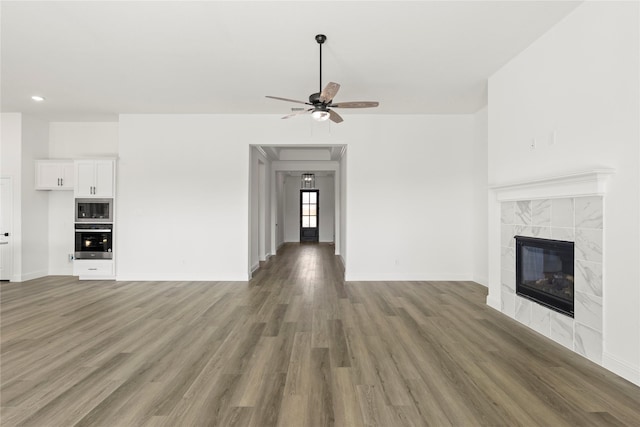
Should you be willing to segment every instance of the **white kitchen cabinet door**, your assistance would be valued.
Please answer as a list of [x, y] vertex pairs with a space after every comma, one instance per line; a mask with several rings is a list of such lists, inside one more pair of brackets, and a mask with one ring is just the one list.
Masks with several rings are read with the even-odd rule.
[[75, 197], [93, 197], [93, 189], [95, 182], [95, 165], [93, 161], [76, 161], [75, 167], [76, 173]]
[[75, 176], [75, 170], [73, 162], [68, 162], [61, 164], [61, 189], [68, 190], [74, 190]]
[[108, 198], [114, 196], [114, 168], [115, 162], [112, 160], [76, 160], [75, 165], [76, 178], [75, 195], [76, 198]]
[[94, 195], [97, 197], [113, 197], [114, 191], [114, 161], [96, 161], [95, 166], [95, 182]]
[[73, 190], [74, 186], [74, 165], [72, 161], [64, 161], [36, 160], [36, 190]]

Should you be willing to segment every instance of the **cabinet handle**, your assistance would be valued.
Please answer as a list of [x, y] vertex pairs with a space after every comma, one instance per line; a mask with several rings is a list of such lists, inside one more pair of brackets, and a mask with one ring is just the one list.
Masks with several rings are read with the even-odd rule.
[[63, 178], [60, 178], [60, 186], [63, 186]]
[[60, 186], [60, 178], [58, 178], [57, 181], [57, 185]]
[[88, 268], [88, 270], [93, 271], [97, 270], [97, 268]]

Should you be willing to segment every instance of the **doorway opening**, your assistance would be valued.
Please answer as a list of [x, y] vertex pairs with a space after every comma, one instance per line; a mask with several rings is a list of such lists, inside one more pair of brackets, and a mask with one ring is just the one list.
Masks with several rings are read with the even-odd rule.
[[[248, 270], [249, 279], [259, 268], [262, 262], [268, 262], [270, 257], [276, 255], [282, 246], [289, 243], [312, 242], [325, 243], [333, 247], [335, 255], [345, 264], [346, 232], [346, 144], [329, 145], [290, 144], [288, 145], [250, 145], [249, 161]], [[307, 186], [300, 184], [304, 174], [312, 174], [315, 179], [314, 183]], [[306, 204], [301, 190], [312, 191]], [[320, 214], [320, 194], [322, 192], [322, 213]]]
[[300, 242], [319, 242], [319, 190], [300, 190]]

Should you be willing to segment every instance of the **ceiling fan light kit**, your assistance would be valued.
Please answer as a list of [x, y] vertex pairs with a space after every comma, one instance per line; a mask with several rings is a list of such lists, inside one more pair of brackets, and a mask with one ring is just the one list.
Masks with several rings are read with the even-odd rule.
[[310, 112], [313, 119], [317, 121], [323, 121], [330, 120], [338, 124], [343, 121], [342, 117], [331, 108], [366, 108], [377, 107], [380, 103], [373, 101], [364, 101], [333, 103], [334, 98], [340, 88], [339, 83], [329, 82], [323, 89], [322, 82], [322, 45], [326, 42], [327, 38], [324, 34], [317, 34], [315, 39], [319, 46], [319, 67], [320, 71], [319, 88], [319, 92], [311, 94], [308, 102], [273, 96], [266, 96], [267, 98], [308, 105], [312, 107], [307, 109], [301, 108], [292, 109], [294, 112], [283, 117], [285, 119]]
[[330, 115], [328, 111], [320, 110], [322, 109], [318, 109], [314, 111], [313, 111], [311, 115], [313, 119], [320, 122], [325, 121], [330, 118]]

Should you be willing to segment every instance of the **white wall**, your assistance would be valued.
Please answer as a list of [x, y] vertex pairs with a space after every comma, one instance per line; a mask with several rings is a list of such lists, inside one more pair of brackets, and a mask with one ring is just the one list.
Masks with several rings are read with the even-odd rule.
[[73, 271], [73, 263], [69, 260], [68, 255], [74, 253], [74, 197], [73, 190], [69, 191], [52, 191], [48, 193], [49, 201], [49, 275], [71, 275]]
[[347, 194], [346, 209], [348, 255], [346, 273], [347, 280], [471, 280], [473, 276], [473, 241], [472, 224], [475, 213], [473, 203], [474, 179], [473, 170], [474, 116], [413, 116], [405, 115], [372, 120], [361, 116], [348, 118], [359, 130], [354, 142], [348, 145], [346, 190]]
[[[117, 157], [119, 137], [117, 122], [51, 122], [49, 126], [49, 158], [58, 159], [72, 159], [94, 157]], [[73, 191], [48, 191], [49, 203], [49, 275], [71, 275], [73, 271], [73, 263], [69, 262], [68, 255], [74, 253], [74, 198]]]
[[[489, 182], [496, 184], [562, 174], [602, 166], [616, 168], [616, 173], [610, 181], [605, 198], [603, 303], [604, 319], [603, 365], [640, 385], [640, 267], [636, 261], [640, 255], [640, 233], [639, 224], [640, 196], [638, 189], [640, 165], [640, 110], [639, 103], [640, 47], [638, 2], [586, 2], [489, 79]], [[495, 303], [500, 297], [500, 280], [493, 266], [490, 272], [490, 297]], [[489, 261], [494, 265], [500, 254], [493, 235]], [[496, 215], [495, 206], [489, 206], [490, 219]], [[529, 147], [535, 137], [535, 150]]]
[[335, 195], [334, 176], [316, 176], [316, 186], [319, 191], [319, 242], [334, 242], [335, 203]]
[[[474, 116], [394, 116], [350, 114], [342, 124], [313, 124], [306, 119], [283, 121], [276, 115], [120, 115], [120, 141], [118, 226], [116, 230], [119, 279], [162, 280], [247, 280], [248, 234], [250, 145], [348, 144], [349, 154], [346, 166], [350, 174], [346, 184], [347, 197], [344, 219], [348, 225], [347, 280], [454, 279], [470, 280], [473, 275], [473, 245], [459, 244], [472, 234], [474, 180], [472, 175]], [[139, 231], [149, 227], [159, 230], [157, 234], [145, 235], [144, 248], [162, 248], [158, 251], [141, 250]]]
[[4, 177], [12, 177], [12, 208], [13, 212], [12, 249], [12, 281], [21, 281], [22, 273], [22, 235], [21, 206], [22, 194], [21, 190], [22, 182], [22, 115], [19, 113], [2, 113], [0, 116], [0, 130], [1, 134], [0, 155], [0, 175]]
[[299, 204], [300, 178], [296, 177], [286, 176], [284, 182], [284, 242], [300, 242], [299, 235], [300, 231], [299, 220]]
[[347, 150], [346, 146], [342, 153], [339, 166], [340, 176], [341, 178], [338, 183], [340, 204], [339, 209], [339, 221], [338, 221], [340, 232], [338, 238], [338, 242], [336, 242], [336, 255], [339, 255], [344, 265], [346, 266], [346, 262], [347, 244], [346, 240], [347, 232], [346, 216], [347, 198], [347, 194], [346, 183], [348, 178], [346, 169], [347, 159]]
[[488, 235], [487, 226], [488, 218], [487, 213], [488, 159], [488, 109], [485, 107], [474, 114], [474, 122], [473, 165], [472, 172], [474, 176], [473, 205], [473, 251], [474, 255], [473, 280], [487, 287], [488, 281], [488, 264], [487, 243]]
[[249, 260], [249, 266], [250, 272], [254, 272], [259, 266], [259, 251], [258, 247], [259, 243], [258, 239], [259, 229], [259, 178], [259, 162], [256, 149], [252, 147], [250, 154], [250, 162], [249, 169], [250, 173], [249, 180]]
[[275, 172], [275, 209], [271, 209], [275, 214], [276, 219], [274, 224], [275, 230], [275, 253], [285, 241], [284, 236], [285, 223], [284, 219], [285, 205], [285, 199], [284, 195], [285, 191], [285, 174], [282, 172]]
[[22, 178], [21, 182], [22, 202], [21, 213], [22, 225], [22, 280], [28, 280], [48, 275], [48, 263], [49, 251], [47, 238], [49, 233], [48, 212], [48, 193], [35, 190], [35, 159], [48, 157], [48, 145], [49, 139], [48, 122], [43, 121], [27, 115], [22, 115]]
[[[319, 242], [334, 242], [335, 195], [334, 186], [334, 176], [316, 176], [315, 181], [316, 187], [319, 191], [320, 202], [319, 205]], [[285, 180], [285, 207], [284, 214], [285, 236], [285, 242], [300, 242], [300, 196], [301, 180], [300, 176], [287, 176]]]
[[118, 153], [119, 133], [119, 126], [117, 122], [52, 122], [49, 126], [50, 150], [50, 156], [53, 158], [67, 158], [69, 159], [102, 157], [107, 156], [113, 157]]
[[249, 267], [252, 272], [258, 268], [260, 261], [264, 261], [270, 256], [272, 235], [271, 230], [271, 206], [272, 200], [270, 192], [270, 178], [271, 162], [255, 147], [251, 147], [251, 151], [249, 204], [250, 216], [249, 252], [250, 256]]
[[12, 266], [12, 281], [24, 281], [44, 276], [48, 274], [48, 220], [47, 216], [48, 200], [46, 193], [35, 190], [35, 159], [48, 156], [48, 124], [36, 118], [18, 113], [3, 113], [1, 117], [2, 141], [0, 152], [1, 175], [12, 178], [13, 207]]
[[120, 115], [120, 135], [117, 225], [116, 229], [117, 277], [121, 280], [244, 280], [248, 279], [249, 229], [249, 144], [237, 138], [244, 128], [249, 127], [244, 117], [200, 115]]

